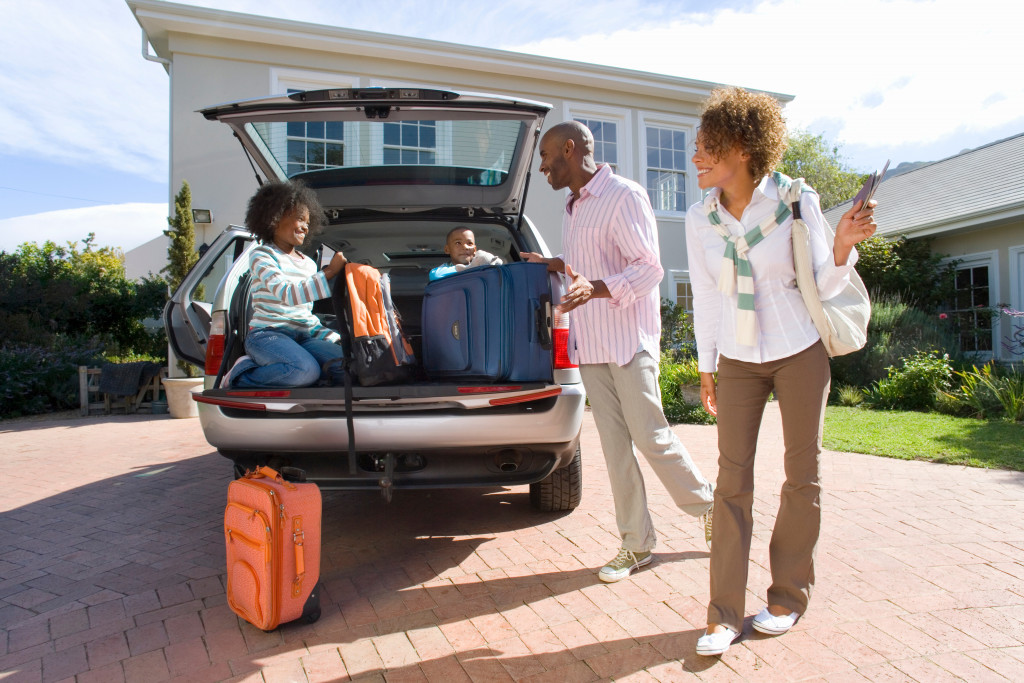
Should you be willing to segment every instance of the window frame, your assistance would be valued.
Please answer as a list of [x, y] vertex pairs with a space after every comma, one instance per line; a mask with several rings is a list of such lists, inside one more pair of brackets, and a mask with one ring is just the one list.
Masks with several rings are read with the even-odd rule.
[[616, 174], [635, 181], [634, 168], [634, 162], [636, 150], [633, 144], [633, 127], [631, 123], [631, 113], [628, 109], [581, 102], [564, 102], [565, 122], [581, 118], [615, 124], [617, 128], [617, 134], [618, 154]]
[[[359, 76], [351, 74], [306, 70], [281, 67], [270, 67], [270, 93], [286, 94], [290, 90], [316, 90], [336, 88], [361, 88]], [[351, 147], [347, 144], [348, 140], [354, 139], [354, 126], [359, 124], [352, 122], [345, 122], [343, 129], [343, 166], [358, 165], [362, 163], [361, 152], [357, 145]], [[283, 172], [287, 173], [287, 161]], [[293, 137], [286, 134], [286, 140]]]
[[692, 146], [694, 142], [699, 121], [698, 117], [641, 111], [638, 115], [638, 123], [640, 142], [638, 146], [640, 157], [641, 179], [637, 181], [646, 189], [648, 172], [651, 168], [647, 163], [648, 142], [647, 127], [653, 127], [684, 131], [686, 138], [684, 146], [685, 155], [684, 184], [684, 205], [681, 211], [667, 211], [658, 209], [653, 200], [651, 201], [656, 216], [660, 219], [683, 221], [687, 208], [700, 199], [700, 191], [696, 181], [695, 169], [692, 163]]
[[[999, 267], [998, 251], [994, 250], [961, 255], [944, 259], [939, 264], [944, 265], [951, 262], [955, 264], [954, 279], [959, 271], [982, 267], [987, 267], [988, 275], [989, 309], [993, 309], [999, 301]], [[1000, 316], [991, 316], [991, 350], [961, 350], [965, 353], [979, 360], [987, 360], [999, 357], [1001, 334]], [[944, 308], [942, 312], [953, 313], [962, 310], [970, 309]]]

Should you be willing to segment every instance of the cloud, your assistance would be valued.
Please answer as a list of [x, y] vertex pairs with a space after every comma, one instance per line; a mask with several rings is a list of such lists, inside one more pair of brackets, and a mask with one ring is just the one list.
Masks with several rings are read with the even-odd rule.
[[[520, 44], [517, 49], [538, 54], [583, 60], [795, 95], [785, 112], [791, 126], [829, 133], [844, 143], [873, 147], [911, 143], [928, 143], [961, 130], [987, 130], [1024, 120], [1024, 79], [1005, 77], [1024, 66], [1016, 22], [1007, 19], [1016, 13], [1016, 3], [997, 0], [977, 0], [967, 9], [960, 0], [864, 0], [854, 3], [811, 0], [769, 0], [750, 10], [726, 10], [709, 17], [680, 16], [655, 29], [624, 28], [603, 33]], [[828, 122], [839, 122], [835, 130], [821, 131]]]
[[168, 204], [152, 204], [130, 203], [49, 212], [0, 220], [0, 251], [13, 252], [24, 242], [34, 242], [40, 245], [48, 240], [62, 246], [69, 242], [79, 243], [91, 233], [96, 233], [95, 246], [116, 247], [128, 251], [160, 236], [167, 227]]
[[[421, 0], [396, 0], [388, 5], [320, 0], [192, 0], [195, 5], [299, 21], [513, 50], [763, 89], [797, 96], [786, 110], [791, 126], [825, 133], [842, 144], [858, 148], [932, 143], [964, 130], [976, 135], [1024, 122], [1024, 80], [1016, 76], [1024, 65], [1018, 37], [1017, 2], [1002, 0], [860, 0], [856, 2], [809, 0], [729, 0], [712, 5], [698, 0], [591, 0], [583, 10], [578, 0], [509, 0], [497, 4], [466, 0], [436, 0], [425, 15]], [[168, 160], [168, 76], [161, 66], [141, 58], [141, 30], [123, 0], [78, 0], [64, 3], [3, 2], [4, 40], [0, 42], [0, 154], [42, 157], [73, 166], [109, 168], [166, 183]]]
[[98, 166], [133, 173], [155, 180], [166, 180], [168, 147], [168, 77], [161, 66], [144, 60], [141, 55], [141, 30], [125, 3], [108, 0], [78, 0], [55, 7], [50, 3], [15, 2], [3, 3], [4, 39], [0, 43], [0, 121], [0, 152], [19, 156], [32, 155], [80, 166]]

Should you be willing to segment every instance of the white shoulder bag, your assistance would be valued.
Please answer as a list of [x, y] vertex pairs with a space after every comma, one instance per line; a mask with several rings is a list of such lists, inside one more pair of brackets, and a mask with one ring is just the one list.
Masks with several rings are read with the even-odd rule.
[[[800, 187], [803, 179], [793, 179], [791, 196], [797, 197], [791, 204], [793, 215], [792, 236], [796, 281], [812, 320], [830, 357], [848, 354], [859, 350], [865, 346], [867, 338], [867, 329], [871, 313], [870, 299], [862, 280], [855, 269], [851, 270], [848, 285], [836, 296], [823, 302], [819, 297], [814, 272], [808, 227], [800, 214]], [[826, 239], [831, 253], [835, 235], [827, 221], [824, 225]]]

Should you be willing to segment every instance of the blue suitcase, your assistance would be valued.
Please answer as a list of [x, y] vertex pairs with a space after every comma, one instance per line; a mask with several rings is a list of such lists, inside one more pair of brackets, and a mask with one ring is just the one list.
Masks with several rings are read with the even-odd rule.
[[517, 262], [499, 266], [475, 268], [428, 283], [424, 295], [422, 313], [422, 346], [423, 368], [429, 378], [436, 380], [467, 380], [485, 382], [552, 382], [551, 305], [551, 285], [545, 264]]

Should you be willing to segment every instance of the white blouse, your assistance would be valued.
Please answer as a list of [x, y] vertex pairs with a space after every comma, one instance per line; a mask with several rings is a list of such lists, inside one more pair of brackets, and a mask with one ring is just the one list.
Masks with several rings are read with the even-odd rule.
[[[719, 355], [742, 361], [762, 363], [785, 358], [808, 348], [820, 339], [797, 288], [792, 245], [792, 218], [787, 219], [747, 253], [753, 274], [755, 315], [757, 322], [756, 343], [751, 346], [738, 344], [736, 337], [737, 294], [726, 296], [718, 290], [717, 284], [726, 243], [710, 224], [706, 216], [703, 201], [689, 207], [685, 225], [687, 256], [694, 299], [694, 319], [699, 372], [716, 372]], [[801, 214], [809, 229], [814, 269], [819, 295], [824, 301], [838, 295], [849, 281], [849, 274], [858, 257], [854, 249], [845, 265], [836, 267], [825, 221], [816, 192], [801, 192]], [[775, 211], [779, 201], [778, 188], [770, 176], [765, 176], [754, 191], [751, 201], [738, 221], [721, 204], [718, 211], [724, 227], [733, 235], [743, 235]], [[708, 196], [720, 194], [720, 188], [713, 188]]]

